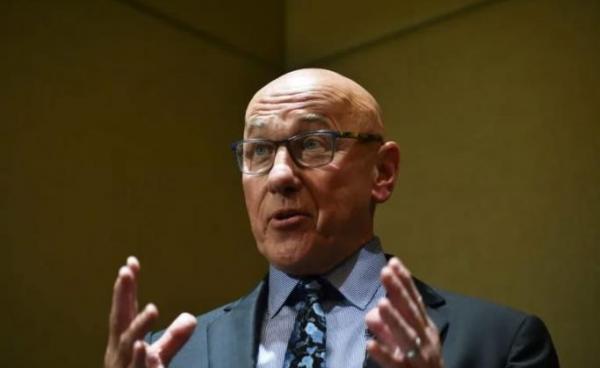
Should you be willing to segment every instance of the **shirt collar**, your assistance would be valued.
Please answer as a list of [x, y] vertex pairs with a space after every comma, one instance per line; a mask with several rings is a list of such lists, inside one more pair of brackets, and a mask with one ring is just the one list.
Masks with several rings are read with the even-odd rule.
[[[323, 276], [343, 295], [348, 302], [360, 309], [364, 310], [375, 295], [377, 291], [381, 286], [379, 276], [381, 270], [386, 264], [385, 256], [382, 250], [379, 238], [374, 237], [350, 257], [337, 266], [331, 271]], [[277, 315], [300, 279], [289, 275], [270, 265], [269, 279], [268, 308], [268, 314], [271, 318]]]

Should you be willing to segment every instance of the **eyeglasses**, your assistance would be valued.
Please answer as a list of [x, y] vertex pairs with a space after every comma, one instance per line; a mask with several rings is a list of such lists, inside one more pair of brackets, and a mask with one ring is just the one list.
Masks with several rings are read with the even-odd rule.
[[344, 132], [325, 130], [317, 130], [299, 134], [283, 140], [277, 141], [262, 139], [249, 139], [236, 142], [230, 146], [236, 158], [240, 171], [249, 175], [263, 175], [271, 170], [279, 145], [285, 145], [294, 162], [300, 167], [313, 168], [326, 165], [332, 161], [336, 150], [337, 139], [342, 138], [356, 139], [361, 142], [378, 142], [383, 143], [383, 138], [380, 134]]

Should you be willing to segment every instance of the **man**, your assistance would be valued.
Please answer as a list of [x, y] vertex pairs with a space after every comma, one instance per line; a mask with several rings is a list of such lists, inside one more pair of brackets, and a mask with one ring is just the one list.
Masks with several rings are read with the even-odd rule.
[[397, 178], [399, 159], [398, 144], [383, 139], [384, 129], [378, 104], [368, 92], [351, 80], [331, 71], [320, 69], [302, 69], [283, 75], [258, 91], [248, 105], [243, 140], [233, 146], [240, 167], [247, 211], [258, 250], [270, 263], [269, 274], [252, 293], [235, 302], [195, 318], [183, 313], [162, 333], [146, 335], [158, 312], [155, 306], [149, 305], [137, 313], [136, 282], [140, 267], [136, 259], [131, 256], [120, 270], [115, 283], [105, 367], [161, 367], [170, 364], [179, 367], [415, 367], [558, 367], [558, 361], [548, 332], [540, 319], [510, 309], [436, 290], [415, 279], [397, 258], [387, 260], [373, 231], [375, 207], [390, 197]]

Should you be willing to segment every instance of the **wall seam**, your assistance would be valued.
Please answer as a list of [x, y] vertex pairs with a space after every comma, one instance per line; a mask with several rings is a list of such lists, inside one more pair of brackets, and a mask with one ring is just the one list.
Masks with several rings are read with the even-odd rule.
[[223, 39], [218, 37], [211, 33], [201, 29], [160, 9], [136, 0], [112, 0], [130, 8], [140, 14], [154, 19], [161, 22], [165, 25], [172, 29], [199, 39], [223, 51], [240, 58], [247, 60], [267, 69], [273, 70], [279, 72], [281, 71], [283, 65], [279, 65], [252, 52], [241, 48]]
[[490, 5], [500, 3], [508, 0], [481, 0], [435, 16], [427, 18], [409, 25], [369, 40], [342, 49], [321, 57], [295, 65], [288, 65], [286, 57], [285, 70], [290, 70], [305, 67], [311, 67], [330, 63], [338, 59], [346, 57], [364, 50], [375, 47], [433, 26], [480, 10]]

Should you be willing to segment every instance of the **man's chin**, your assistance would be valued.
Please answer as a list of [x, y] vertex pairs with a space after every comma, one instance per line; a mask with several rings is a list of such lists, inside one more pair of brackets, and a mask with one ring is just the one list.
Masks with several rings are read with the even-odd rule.
[[322, 257], [317, 254], [311, 254], [314, 250], [310, 244], [303, 244], [295, 242], [283, 242], [269, 245], [261, 252], [269, 262], [273, 266], [286, 273], [299, 276], [318, 273], [319, 269], [318, 263], [322, 262]]
[[278, 269], [290, 275], [297, 276], [303, 276], [320, 275], [325, 274], [337, 265], [338, 260], [332, 255], [325, 252], [314, 252], [306, 254], [302, 257], [272, 257], [269, 259], [269, 263]]
[[318, 275], [323, 273], [320, 268], [314, 265], [307, 265], [303, 262], [283, 262], [276, 264], [273, 263], [273, 266], [285, 273], [292, 276], [299, 277], [313, 275]]

